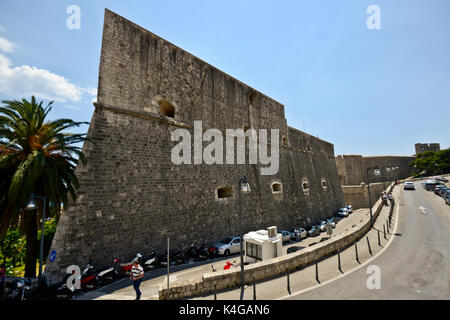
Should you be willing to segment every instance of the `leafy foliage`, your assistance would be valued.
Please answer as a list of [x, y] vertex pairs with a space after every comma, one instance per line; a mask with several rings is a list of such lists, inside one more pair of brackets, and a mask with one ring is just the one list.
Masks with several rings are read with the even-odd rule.
[[424, 175], [445, 174], [450, 173], [450, 148], [448, 149], [440, 150], [439, 152], [427, 151], [423, 153], [418, 154], [416, 160], [409, 165], [413, 168], [417, 175]]
[[18, 266], [23, 264], [25, 255], [25, 240], [19, 233], [18, 229], [9, 229], [3, 238], [0, 238], [0, 265], [4, 265], [6, 267], [6, 271], [8, 275], [13, 275], [14, 268]]
[[[70, 128], [77, 127], [86, 122], [75, 122], [70, 119], [60, 119], [52, 121], [46, 121], [46, 117], [51, 110], [52, 101], [44, 108], [42, 102], [37, 103], [34, 96], [30, 100], [13, 101], [5, 100], [1, 102], [5, 104], [0, 110], [0, 237], [4, 236], [7, 229], [18, 220], [21, 212], [33, 194], [41, 197], [45, 196], [48, 202], [54, 204], [62, 203], [64, 208], [68, 208], [68, 194], [76, 201], [75, 190], [79, 188], [79, 183], [74, 171], [79, 160], [85, 166], [86, 160], [80, 148], [75, 145], [86, 140], [85, 134], [73, 134], [64, 132]], [[42, 202], [38, 204], [39, 220], [42, 214]]]

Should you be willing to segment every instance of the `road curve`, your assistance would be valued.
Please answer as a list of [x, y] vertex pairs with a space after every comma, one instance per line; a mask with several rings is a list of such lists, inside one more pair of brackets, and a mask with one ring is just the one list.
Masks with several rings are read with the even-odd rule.
[[[399, 215], [395, 238], [388, 248], [379, 256], [374, 259], [367, 267], [363, 267], [346, 276], [310, 291], [290, 296], [289, 300], [322, 299], [441, 299], [450, 299], [450, 206], [446, 205], [443, 199], [432, 192], [428, 192], [423, 189], [418, 180], [415, 184], [416, 191], [408, 191], [402, 190], [399, 206]], [[369, 265], [375, 265], [379, 267], [381, 272], [381, 289], [369, 289], [366, 284], [370, 274], [366, 273]]]

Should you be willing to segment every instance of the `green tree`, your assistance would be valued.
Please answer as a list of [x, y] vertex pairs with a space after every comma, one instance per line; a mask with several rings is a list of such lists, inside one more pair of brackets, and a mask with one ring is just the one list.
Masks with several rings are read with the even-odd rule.
[[4, 236], [9, 227], [17, 222], [21, 216], [21, 223], [26, 234], [25, 277], [36, 277], [37, 228], [43, 213], [43, 202], [37, 199], [37, 210], [25, 211], [24, 209], [32, 194], [47, 198], [47, 204], [63, 204], [66, 210], [68, 206], [68, 194], [75, 202], [76, 198], [75, 190], [79, 188], [79, 183], [74, 171], [79, 159], [85, 166], [86, 160], [80, 148], [75, 145], [88, 139], [85, 134], [66, 133], [65, 130], [84, 124], [86, 122], [75, 122], [70, 119], [60, 119], [52, 121], [46, 121], [46, 117], [51, 110], [52, 101], [44, 108], [42, 102], [36, 102], [34, 95], [29, 102], [25, 99], [11, 101], [7, 100], [1, 101], [4, 105], [0, 110], [0, 238]]
[[438, 152], [428, 151], [418, 154], [416, 160], [409, 165], [414, 169], [414, 170], [417, 175], [423, 174], [428, 175], [443, 174], [450, 173], [450, 149], [445, 149]]

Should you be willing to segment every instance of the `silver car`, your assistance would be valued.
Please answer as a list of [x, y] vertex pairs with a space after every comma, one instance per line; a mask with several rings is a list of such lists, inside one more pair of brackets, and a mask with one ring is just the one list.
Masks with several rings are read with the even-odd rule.
[[240, 251], [240, 237], [236, 236], [227, 236], [218, 242], [213, 244], [213, 246], [217, 248], [217, 253], [220, 255], [228, 256], [231, 254], [239, 253]]

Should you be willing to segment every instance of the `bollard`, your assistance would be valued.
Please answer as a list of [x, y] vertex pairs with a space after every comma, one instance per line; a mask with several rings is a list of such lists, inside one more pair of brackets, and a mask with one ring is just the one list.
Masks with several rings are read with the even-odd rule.
[[381, 246], [380, 236], [380, 232], [377, 228], [378, 240], [378, 245]]
[[372, 255], [374, 255], [372, 253], [370, 244], [368, 236], [366, 237], [368, 246], [369, 254]]
[[214, 300], [217, 300], [217, 292], [216, 285], [216, 281], [214, 281]]
[[357, 242], [355, 242], [355, 253], [356, 261], [360, 264], [358, 253]]
[[387, 240], [386, 235], [386, 229], [384, 223], [383, 225], [384, 239]]
[[386, 220], [387, 232], [389, 232], [389, 227], [390, 229], [389, 225], [389, 222], [387, 218]]
[[174, 300], [175, 287], [174, 289], [173, 287], [171, 291], [172, 293], [172, 300]]
[[342, 274], [343, 272], [341, 266], [341, 264], [340, 251], [338, 251], [338, 269]]
[[290, 273], [288, 269], [287, 276], [287, 290], [289, 294], [290, 295], [291, 295], [290, 284]]
[[256, 300], [256, 278], [254, 273], [253, 276], [253, 300]]
[[318, 263], [315, 264], [316, 275], [316, 279], [319, 284], [320, 284], [318, 267]]

